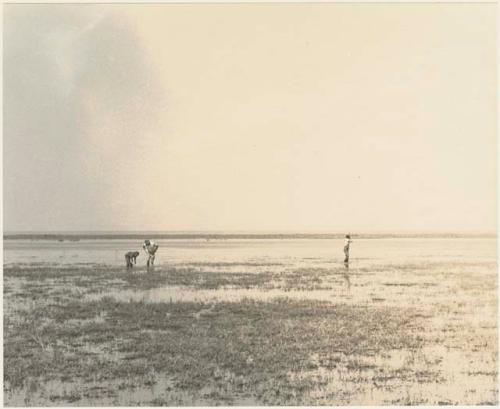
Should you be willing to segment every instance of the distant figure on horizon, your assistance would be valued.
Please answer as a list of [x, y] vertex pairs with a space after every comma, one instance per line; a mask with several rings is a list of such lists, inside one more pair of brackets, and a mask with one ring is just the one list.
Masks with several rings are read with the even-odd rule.
[[137, 251], [133, 251], [135, 252], [127, 252], [125, 255], [126, 264], [127, 268], [128, 269], [133, 267], [133, 264], [136, 264], [136, 260], [140, 253]]
[[344, 263], [348, 263], [349, 261], [349, 254], [350, 244], [352, 241], [349, 234], [345, 236], [344, 245], [344, 252], [345, 256]]
[[147, 266], [149, 270], [149, 265], [154, 266], [155, 254], [159, 246], [157, 244], [150, 240], [146, 239], [143, 244], [143, 248], [145, 251], [148, 257], [147, 262]]

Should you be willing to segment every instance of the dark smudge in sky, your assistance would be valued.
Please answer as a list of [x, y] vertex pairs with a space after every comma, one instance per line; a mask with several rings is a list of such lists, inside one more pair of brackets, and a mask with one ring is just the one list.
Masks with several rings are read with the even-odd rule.
[[[161, 86], [149, 68], [145, 53], [130, 27], [106, 7], [86, 5], [57, 6], [51, 5], [7, 5], [5, 9], [4, 36], [4, 170], [4, 201], [5, 229], [27, 226], [34, 230], [50, 225], [55, 229], [63, 229], [70, 219], [74, 228], [90, 229], [103, 225], [114, 211], [113, 204], [118, 202], [115, 195], [126, 195], [126, 189], [116, 191], [115, 186], [121, 175], [118, 169], [125, 166], [132, 172], [135, 166], [133, 150], [140, 156], [141, 149], [148, 149], [148, 145], [141, 145], [141, 134], [152, 130], [159, 118], [164, 97]], [[111, 194], [115, 196], [115, 202], [110, 200]]]

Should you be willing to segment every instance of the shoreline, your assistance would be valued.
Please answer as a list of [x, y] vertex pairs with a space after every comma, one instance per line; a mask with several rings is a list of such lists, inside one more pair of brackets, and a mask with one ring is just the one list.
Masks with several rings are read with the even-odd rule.
[[[275, 240], [317, 239], [321, 240], [330, 239], [343, 239], [346, 234], [336, 233], [155, 233], [151, 232], [139, 233], [135, 232], [127, 233], [118, 232], [116, 233], [3, 233], [3, 240], [48, 240], [46, 241], [61, 240], [75, 241], [82, 240], [108, 240], [141, 239], [145, 237], [152, 239], [187, 240]], [[353, 233], [352, 236], [358, 239], [386, 239], [397, 238], [401, 239], [414, 238], [439, 239], [482, 238], [496, 239], [496, 233], [363, 233], [357, 234]]]

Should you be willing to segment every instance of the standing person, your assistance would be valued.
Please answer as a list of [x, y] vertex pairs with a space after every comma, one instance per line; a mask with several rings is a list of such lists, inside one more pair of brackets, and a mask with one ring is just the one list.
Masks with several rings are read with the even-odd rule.
[[345, 256], [344, 263], [348, 263], [349, 261], [349, 255], [350, 243], [353, 241], [350, 239], [350, 235], [349, 234], [345, 236], [344, 245], [344, 252]]
[[147, 267], [151, 266], [149, 265], [154, 266], [154, 264], [155, 254], [159, 246], [157, 244], [150, 240], [146, 239], [143, 244], [143, 248], [145, 251], [148, 257], [147, 262]]

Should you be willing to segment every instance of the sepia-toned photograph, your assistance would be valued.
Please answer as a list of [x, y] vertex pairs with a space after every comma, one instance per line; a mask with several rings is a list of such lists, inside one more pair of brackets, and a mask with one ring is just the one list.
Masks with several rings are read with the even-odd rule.
[[3, 222], [3, 405], [7, 407], [242, 406], [307, 406], [498, 405], [497, 134], [497, 3], [195, 2], [3, 3]]

